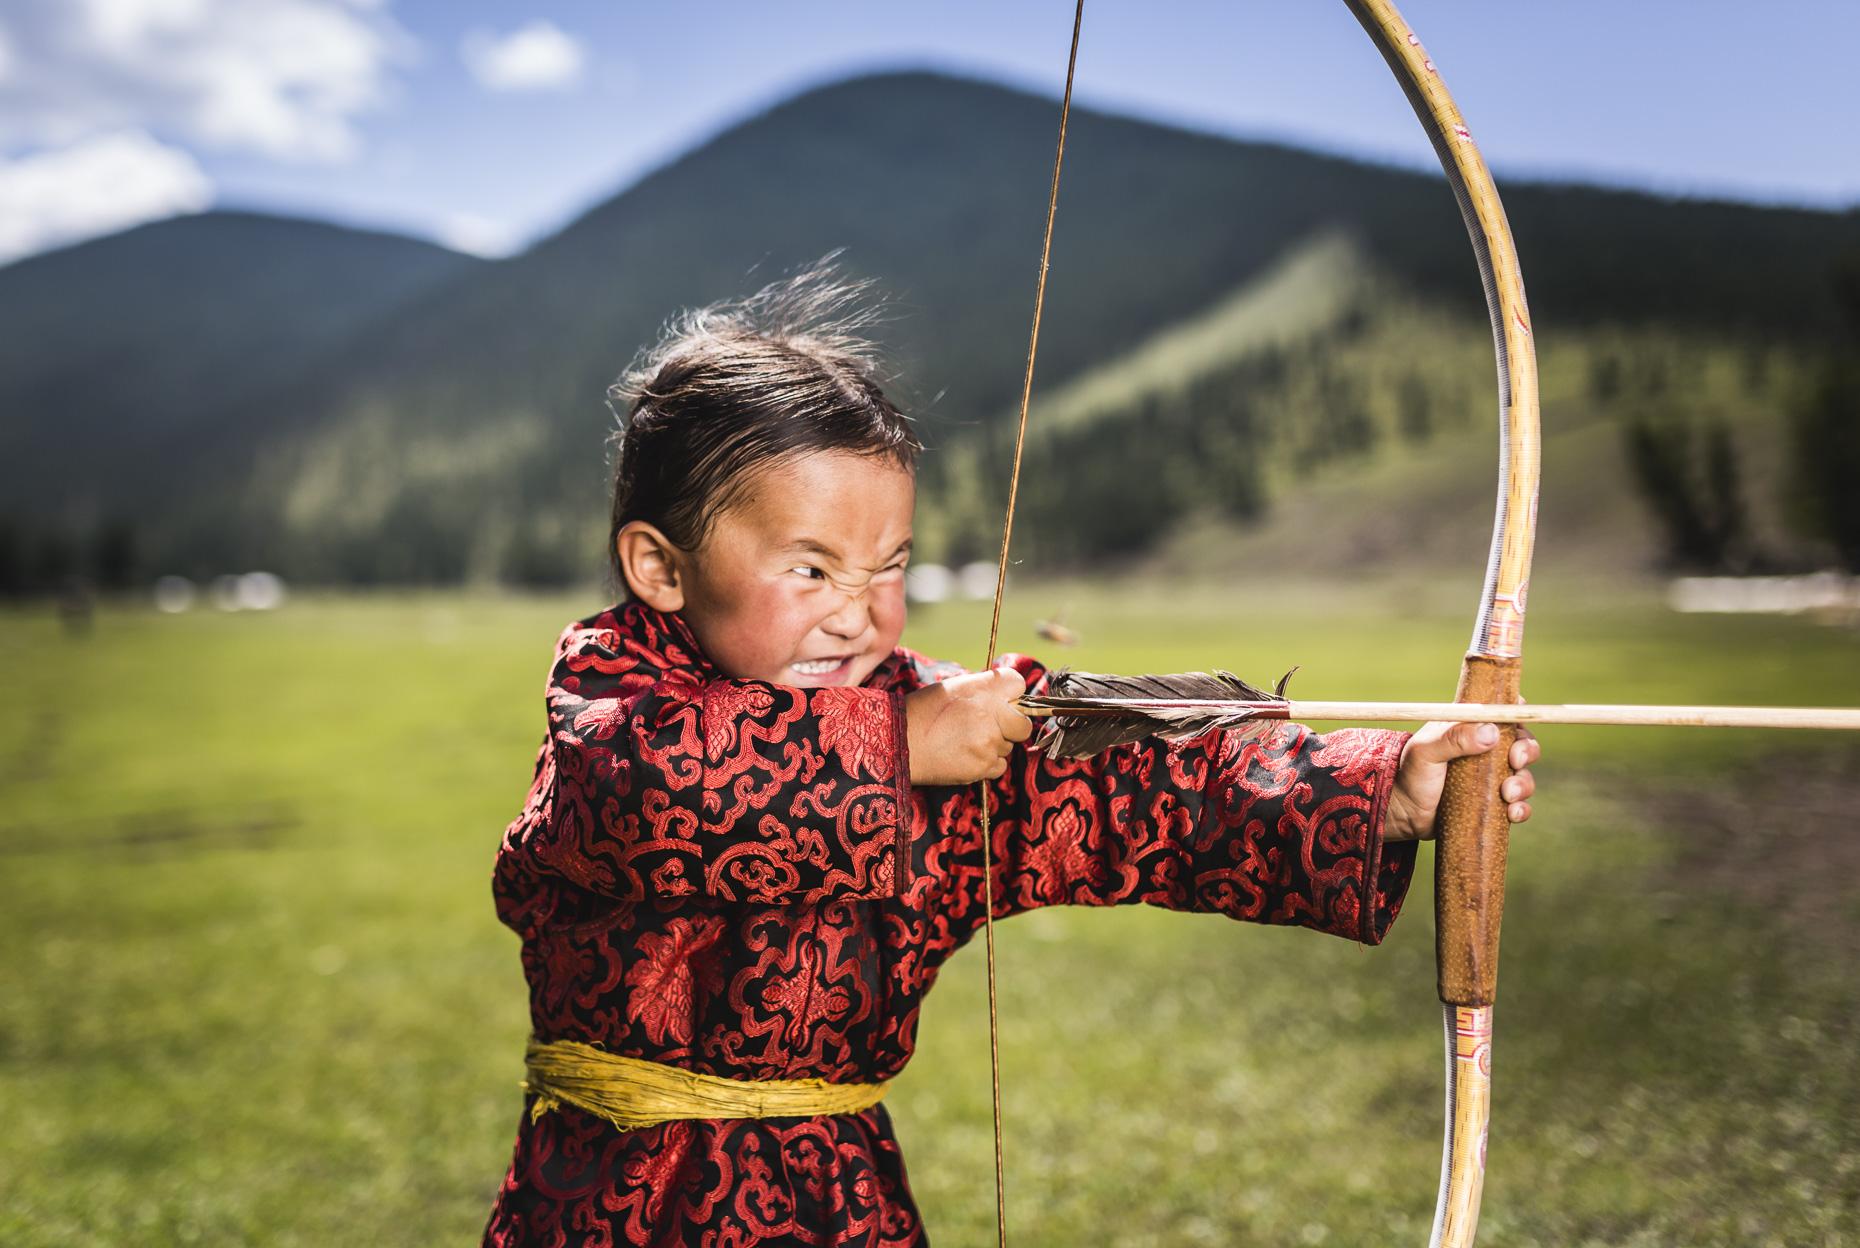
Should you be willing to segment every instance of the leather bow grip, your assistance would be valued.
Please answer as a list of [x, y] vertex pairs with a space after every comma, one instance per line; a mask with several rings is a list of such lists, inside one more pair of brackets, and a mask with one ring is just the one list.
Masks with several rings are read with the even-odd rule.
[[[1510, 823], [1499, 788], [1510, 773], [1509, 752], [1518, 732], [1517, 725], [1500, 725], [1500, 747], [1450, 762], [1436, 824], [1436, 935], [1439, 997], [1446, 1005], [1489, 1006], [1494, 1004]], [[1515, 703], [1520, 700], [1521, 659], [1471, 655], [1465, 659], [1455, 702]]]

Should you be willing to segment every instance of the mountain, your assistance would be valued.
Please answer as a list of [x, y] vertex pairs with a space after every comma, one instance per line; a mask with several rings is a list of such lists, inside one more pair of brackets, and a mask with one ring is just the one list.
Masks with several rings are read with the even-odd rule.
[[[61, 299], [83, 310], [50, 354], [14, 350], [0, 362], [1, 430], [33, 430], [31, 477], [54, 464], [67, 511], [92, 516], [131, 504], [149, 560], [197, 571], [260, 564], [319, 580], [550, 579], [597, 568], [606, 482], [604, 389], [676, 309], [733, 295], [836, 250], [849, 274], [875, 277], [896, 301], [883, 337], [900, 376], [894, 387], [932, 442], [922, 490], [931, 549], [961, 556], [978, 546], [1001, 470], [997, 431], [1018, 390], [1056, 118], [1053, 100], [928, 72], [868, 76], [812, 90], [744, 122], [641, 180], [518, 257], [479, 265], [444, 257], [379, 300], [303, 307], [304, 333], [271, 357], [246, 303], [211, 295], [182, 315], [146, 294], [119, 307], [105, 293], [134, 273], [111, 249], [171, 223], [62, 252]], [[1180, 386], [1299, 384], [1284, 402], [1331, 414], [1351, 386], [1369, 386], [1374, 403], [1336, 427], [1370, 454], [1394, 407], [1373, 380], [1316, 382], [1326, 343], [1358, 341], [1382, 317], [1423, 313], [1458, 320], [1476, 352], [1482, 311], [1475, 270], [1451, 196], [1441, 178], [1078, 109], [1069, 140], [1037, 384], [1043, 395], [1117, 371], [1125, 357], [1182, 329]], [[1539, 342], [1645, 326], [1704, 342], [1812, 343], [1831, 331], [1836, 311], [1824, 277], [1837, 253], [1860, 246], [1860, 217], [1552, 185], [1506, 184], [1504, 193], [1531, 288]], [[131, 409], [106, 342], [154, 343], [128, 455], [72, 431], [71, 418], [126, 429]], [[1237, 519], [1324, 466], [1319, 450], [1287, 451]], [[32, 320], [16, 269], [0, 271], [0, 326]], [[1296, 333], [1226, 339], [1228, 314], [1243, 328], [1289, 316]], [[1117, 473], [1083, 437], [1067, 471]], [[1299, 254], [1318, 267], [1288, 287], [1282, 266]], [[1132, 368], [1167, 371], [1174, 356], [1151, 348]], [[1284, 291], [1330, 281], [1306, 308]], [[1156, 387], [1135, 374], [1124, 385], [1131, 403]], [[1365, 284], [1333, 281], [1341, 258]], [[193, 227], [208, 235], [233, 222], [203, 217]], [[1140, 405], [1118, 419], [1137, 438]]]
[[475, 259], [400, 236], [247, 213], [213, 212], [151, 224], [0, 267], [0, 485], [9, 501], [53, 508], [85, 499], [87, 481], [112, 494], [147, 464], [147, 458], [229, 409], [254, 426], [272, 429], [275, 398], [332, 351], [417, 295], [479, 266]]
[[[1136, 558], [1175, 579], [1187, 574], [1264, 584], [1319, 568], [1325, 576], [1464, 574], [1481, 564], [1490, 523], [1497, 423], [1490, 337], [1484, 321], [1392, 277], [1351, 237], [1321, 235], [1207, 311], [1179, 322], [1045, 394], [1033, 409], [1016, 531], [1018, 547], [1034, 567], [1077, 566], [1113, 557]], [[1675, 561], [1746, 572], [1832, 565], [1838, 553], [1804, 529], [1793, 460], [1803, 445], [1793, 418], [1825, 359], [1823, 345], [1656, 322], [1571, 325], [1538, 337], [1545, 491], [1537, 567], [1591, 587], [1613, 585]], [[1837, 454], [1834, 441], [1820, 442], [1816, 455]]]

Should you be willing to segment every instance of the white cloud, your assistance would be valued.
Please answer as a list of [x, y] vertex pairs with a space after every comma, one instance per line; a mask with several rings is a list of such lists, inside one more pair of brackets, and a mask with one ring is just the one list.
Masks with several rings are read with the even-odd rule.
[[404, 37], [371, 0], [9, 0], [11, 72], [0, 78], [0, 146], [61, 145], [104, 131], [130, 127], [160, 130], [194, 142], [295, 160], [341, 161], [358, 146], [353, 119], [383, 98], [391, 64], [405, 45]]
[[439, 224], [438, 240], [454, 250], [487, 258], [501, 258], [511, 255], [519, 248], [521, 240], [519, 232], [509, 224], [474, 214], [458, 213], [447, 217]]
[[212, 200], [212, 185], [188, 152], [164, 145], [139, 130], [88, 138], [68, 147], [11, 160], [0, 159], [0, 264], [44, 248], [128, 227], [146, 220], [205, 209]]
[[546, 20], [533, 21], [502, 37], [480, 29], [466, 35], [460, 53], [467, 68], [482, 86], [497, 91], [565, 90], [580, 83], [586, 60], [584, 44]]

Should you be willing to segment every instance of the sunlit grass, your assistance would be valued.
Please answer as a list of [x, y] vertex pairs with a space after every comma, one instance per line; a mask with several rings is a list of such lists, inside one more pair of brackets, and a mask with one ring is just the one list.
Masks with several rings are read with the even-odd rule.
[[[514, 938], [493, 920], [487, 883], [494, 845], [530, 776], [550, 641], [585, 601], [402, 596], [300, 601], [272, 616], [104, 611], [89, 637], [62, 636], [49, 614], [0, 614], [0, 862], [7, 898], [0, 910], [0, 1243], [471, 1243], [475, 1240], [514, 1134], [525, 1008]], [[1860, 1235], [1860, 1099], [1851, 940], [1807, 938], [1688, 868], [1711, 844], [1665, 814], [1659, 792], [1709, 796], [1749, 775], [1852, 775], [1860, 756], [1829, 738], [1549, 729], [1538, 817], [1515, 838], [1499, 1024], [1496, 1111], [1484, 1241], [1495, 1245], [1841, 1243]], [[1043, 912], [1002, 925], [1000, 978], [1011, 1227], [1015, 1244], [1380, 1244], [1424, 1237], [1438, 1157], [1439, 1044], [1426, 883], [1385, 947], [1369, 952], [1317, 935], [1137, 910]], [[1262, 677], [1299, 662], [1308, 695], [1447, 696], [1468, 625], [1447, 594], [1016, 585], [1003, 645], [1109, 671], [1226, 665]], [[1855, 636], [1790, 620], [1678, 618], [1633, 601], [1537, 612], [1526, 671], [1533, 699], [1853, 703], [1860, 690]], [[980, 949], [955, 959], [926, 1011], [920, 1054], [890, 1101], [934, 1239], [957, 1246], [993, 1236]], [[968, 663], [980, 659], [986, 609], [966, 603], [917, 613], [910, 643]], [[1061, 656], [1031, 634], [1030, 622], [1064, 607], [1086, 644]], [[1774, 837], [1796, 817], [1778, 806], [1746, 831]], [[1851, 884], [1833, 922], [1860, 928]], [[1811, 837], [1852, 837], [1852, 815]]]

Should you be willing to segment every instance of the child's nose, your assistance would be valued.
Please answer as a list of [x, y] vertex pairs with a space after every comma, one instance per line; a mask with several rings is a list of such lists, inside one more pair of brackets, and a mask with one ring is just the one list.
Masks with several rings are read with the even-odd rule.
[[870, 613], [866, 595], [862, 592], [845, 594], [843, 590], [843, 599], [840, 605], [822, 624], [823, 629], [835, 635], [849, 639], [862, 635], [869, 623]]

